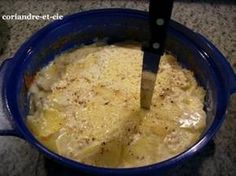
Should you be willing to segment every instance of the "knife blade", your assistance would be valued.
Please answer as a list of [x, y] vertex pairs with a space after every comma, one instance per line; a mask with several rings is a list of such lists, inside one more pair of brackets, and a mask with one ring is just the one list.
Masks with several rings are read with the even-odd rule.
[[148, 42], [144, 43], [142, 47], [143, 53], [144, 51], [143, 58], [142, 70], [141, 79], [141, 90], [140, 94], [141, 102], [141, 107], [145, 109], [150, 109], [150, 105], [151, 105], [154, 87], [155, 87], [156, 77], [161, 56], [163, 55], [164, 51], [165, 44], [167, 32], [167, 28], [170, 20], [173, 4], [173, 0], [150, 0], [149, 3], [149, 38]]

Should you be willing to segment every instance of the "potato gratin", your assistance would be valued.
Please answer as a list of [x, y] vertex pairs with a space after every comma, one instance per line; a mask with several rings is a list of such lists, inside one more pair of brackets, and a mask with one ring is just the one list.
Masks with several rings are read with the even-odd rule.
[[108, 167], [133, 167], [142, 166], [159, 162], [172, 157], [184, 151], [197, 141], [205, 127], [206, 115], [203, 109], [205, 90], [197, 84], [192, 72], [181, 67], [173, 56], [169, 55], [164, 55], [161, 59], [151, 108], [149, 111], [140, 109], [140, 93], [141, 67], [143, 54], [138, 46], [122, 45], [114, 45], [104, 46], [93, 45], [86, 46], [60, 56], [49, 65], [38, 72], [31, 86], [29, 91], [31, 107], [27, 120], [28, 126], [37, 139], [43, 143], [46, 147], [59, 154], [68, 158], [84, 163], [97, 166]]

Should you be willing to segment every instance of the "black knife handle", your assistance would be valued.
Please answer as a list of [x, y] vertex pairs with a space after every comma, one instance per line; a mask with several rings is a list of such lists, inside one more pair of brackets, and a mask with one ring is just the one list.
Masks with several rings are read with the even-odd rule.
[[173, 0], [150, 0], [149, 7], [149, 41], [143, 46], [143, 50], [146, 51], [152, 52], [157, 54], [161, 54], [162, 55], [164, 51], [164, 46], [167, 33], [167, 28], [170, 20], [173, 4]]

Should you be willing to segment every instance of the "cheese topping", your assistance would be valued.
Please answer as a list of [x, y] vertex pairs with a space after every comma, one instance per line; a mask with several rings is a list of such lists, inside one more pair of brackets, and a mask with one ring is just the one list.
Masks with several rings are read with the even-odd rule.
[[192, 72], [181, 67], [173, 56], [167, 54], [162, 57], [160, 63], [151, 108], [149, 111], [140, 108], [140, 101], [141, 67], [143, 54], [138, 46], [130, 45], [115, 45], [103, 46], [91, 45], [83, 47], [62, 55], [57, 58], [50, 64], [38, 72], [34, 81], [30, 88], [31, 109], [27, 119], [28, 126], [38, 140], [50, 149], [66, 157], [91, 165], [107, 167], [136, 167], [151, 164], [165, 160], [174, 156], [182, 152], [188, 148], [198, 140], [205, 126], [206, 114], [203, 110], [203, 105], [205, 94], [205, 90], [197, 84]]

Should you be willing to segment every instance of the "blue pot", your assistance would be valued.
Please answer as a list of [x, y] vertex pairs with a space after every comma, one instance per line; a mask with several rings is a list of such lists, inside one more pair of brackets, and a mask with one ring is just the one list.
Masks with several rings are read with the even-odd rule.
[[202, 36], [179, 24], [172, 20], [169, 26], [166, 50], [175, 55], [182, 64], [194, 72], [199, 82], [207, 91], [207, 96], [205, 102], [205, 109], [207, 113], [207, 127], [199, 141], [187, 150], [177, 156], [165, 161], [159, 163], [137, 168], [119, 169], [112, 169], [95, 167], [87, 165], [62, 157], [46, 148], [35, 139], [33, 135], [28, 129], [25, 123], [28, 110], [27, 83], [30, 78], [45, 65], [55, 58], [55, 56], [65, 51], [83, 44], [90, 44], [97, 40], [105, 40], [110, 43], [127, 40], [133, 40], [142, 42], [148, 39], [148, 14], [142, 11], [123, 9], [104, 9], [79, 13], [65, 17], [63, 20], [53, 22], [37, 32], [27, 41], [22, 45], [13, 58], [6, 60], [2, 65], [0, 69], [0, 83], [2, 100], [0, 104], [0, 135], [13, 135], [18, 136], [26, 140], [47, 156], [65, 165], [83, 172], [98, 175], [157, 175], [167, 169], [180, 163], [200, 151], [212, 138], [216, 134], [224, 119], [227, 106], [230, 95], [236, 91], [236, 76], [229, 64], [223, 55], [219, 52], [215, 46]]

